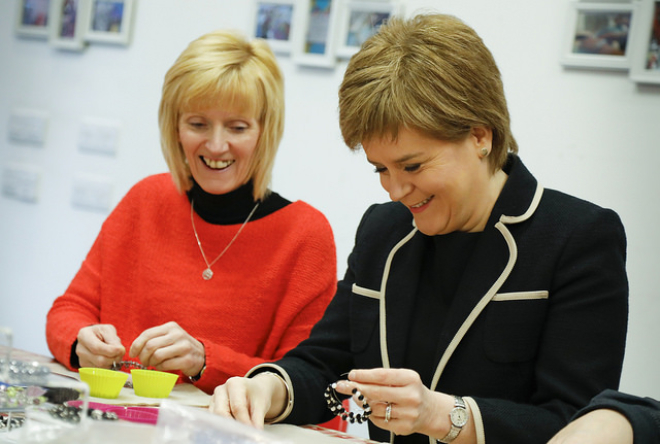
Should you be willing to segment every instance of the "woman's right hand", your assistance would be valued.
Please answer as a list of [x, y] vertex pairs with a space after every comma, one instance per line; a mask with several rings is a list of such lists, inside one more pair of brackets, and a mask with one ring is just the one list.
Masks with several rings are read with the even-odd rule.
[[278, 416], [284, 411], [288, 397], [286, 386], [281, 378], [271, 373], [261, 373], [251, 378], [239, 377], [233, 377], [227, 380], [225, 384], [216, 387], [210, 401], [209, 410], [214, 413], [224, 417], [233, 418], [243, 423], [263, 430], [265, 418], [274, 418]]
[[78, 333], [77, 339], [77, 343], [75, 351], [78, 357], [80, 367], [112, 368], [113, 362], [120, 362], [125, 354], [125, 348], [122, 344], [120, 339], [117, 335], [115, 327], [109, 324], [97, 324], [81, 328]]

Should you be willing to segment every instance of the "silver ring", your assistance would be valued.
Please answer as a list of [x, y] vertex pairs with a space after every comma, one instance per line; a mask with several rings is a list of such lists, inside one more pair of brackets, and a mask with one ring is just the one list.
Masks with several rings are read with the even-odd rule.
[[388, 401], [387, 406], [385, 412], [385, 416], [384, 420], [387, 424], [390, 421], [391, 417], [392, 405]]

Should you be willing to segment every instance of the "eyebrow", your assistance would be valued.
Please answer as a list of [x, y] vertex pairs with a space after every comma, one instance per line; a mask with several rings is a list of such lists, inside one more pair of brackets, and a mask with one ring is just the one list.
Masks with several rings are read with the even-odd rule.
[[[415, 153], [407, 154], [399, 158], [394, 161], [395, 164], [401, 164], [418, 157], [422, 155], [421, 151], [420, 153]], [[375, 162], [371, 160], [367, 157], [367, 161], [372, 164], [376, 164], [379, 162]]]

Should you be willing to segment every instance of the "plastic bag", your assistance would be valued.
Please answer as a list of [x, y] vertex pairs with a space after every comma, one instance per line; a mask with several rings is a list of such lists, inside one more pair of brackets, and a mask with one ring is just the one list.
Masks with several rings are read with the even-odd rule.
[[204, 409], [186, 406], [164, 399], [160, 406], [159, 416], [153, 443], [168, 444], [291, 444], [291, 442], [252, 427], [245, 425], [234, 420], [218, 416]]

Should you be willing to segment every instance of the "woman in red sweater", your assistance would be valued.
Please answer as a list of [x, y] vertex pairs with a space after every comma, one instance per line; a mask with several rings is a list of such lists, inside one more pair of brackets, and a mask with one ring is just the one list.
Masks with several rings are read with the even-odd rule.
[[177, 371], [208, 393], [231, 376], [242, 375], [257, 364], [280, 358], [308, 335], [314, 323], [319, 320], [336, 289], [336, 254], [332, 231], [326, 218], [317, 210], [302, 201], [291, 202], [268, 189], [275, 156], [283, 131], [284, 107], [283, 80], [274, 56], [264, 41], [247, 41], [231, 32], [217, 31], [194, 40], [170, 69], [165, 78], [159, 114], [162, 147], [170, 172], [145, 178], [133, 187], [107, 218], [95, 242], [66, 292], [55, 300], [47, 316], [46, 334], [50, 349], [57, 360], [73, 369], [86, 366], [109, 368], [128, 361], [164, 371]]

